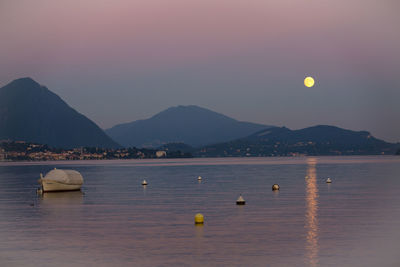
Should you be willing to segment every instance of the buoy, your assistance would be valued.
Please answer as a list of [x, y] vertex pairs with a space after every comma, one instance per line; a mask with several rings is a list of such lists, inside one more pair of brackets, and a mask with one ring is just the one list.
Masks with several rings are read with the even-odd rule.
[[144, 186], [148, 184], [146, 180], [143, 180], [142, 185]]
[[39, 188], [37, 188], [36, 192], [38, 192], [36, 193], [40, 195], [43, 194], [43, 191], [41, 187]]
[[236, 202], [237, 205], [245, 205], [245, 201], [243, 197], [240, 195]]
[[204, 224], [204, 216], [200, 213], [199, 213], [195, 215], [195, 224]]
[[329, 178], [327, 178], [326, 183], [332, 183], [332, 180]]
[[202, 177], [200, 176], [198, 176], [197, 180], [200, 181], [202, 180]]
[[278, 190], [280, 190], [280, 186], [278, 184], [274, 184], [272, 187], [272, 189], [273, 191]]

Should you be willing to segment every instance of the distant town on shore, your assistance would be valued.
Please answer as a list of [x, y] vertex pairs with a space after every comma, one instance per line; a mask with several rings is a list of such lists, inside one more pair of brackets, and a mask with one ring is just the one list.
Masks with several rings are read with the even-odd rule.
[[0, 142], [0, 161], [46, 161], [69, 160], [87, 160], [132, 159], [157, 158], [188, 158], [193, 156], [189, 153], [186, 153], [178, 151], [165, 151], [150, 149], [124, 148], [113, 149], [95, 148], [83, 147], [70, 149], [52, 148], [46, 145], [31, 143], [23, 141], [14, 141], [4, 140]]
[[[219, 157], [243, 157], [267, 156], [263, 155], [252, 154], [250, 149], [244, 149], [245, 154], [235, 153], [228, 153], [224, 151], [219, 155], [215, 155], [215, 149], [210, 150], [214, 153], [208, 154], [206, 148], [194, 152], [194, 154], [180, 150], [169, 150], [167, 145], [164, 150], [160, 150], [141, 148], [124, 148], [112, 149], [83, 147], [70, 149], [52, 148], [46, 145], [20, 141], [0, 140], [0, 161], [54, 161], [77, 160], [100, 160], [123, 159], [144, 159], [167, 158], [181, 158], [204, 157], [213, 155]], [[307, 156], [307, 153], [291, 152], [286, 151], [284, 154], [276, 153], [268, 156]], [[336, 153], [336, 155], [356, 155], [355, 151], [348, 151], [348, 153]], [[400, 149], [398, 149], [395, 155], [400, 155]], [[170, 144], [176, 147], [183, 144]], [[385, 153], [380, 154], [385, 155]]]

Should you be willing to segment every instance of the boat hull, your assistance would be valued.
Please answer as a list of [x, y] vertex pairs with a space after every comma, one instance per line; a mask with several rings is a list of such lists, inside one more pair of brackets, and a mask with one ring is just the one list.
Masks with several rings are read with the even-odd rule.
[[42, 186], [43, 192], [63, 191], [72, 191], [79, 190], [81, 189], [81, 185], [68, 184], [62, 183], [55, 181], [50, 181], [42, 180]]

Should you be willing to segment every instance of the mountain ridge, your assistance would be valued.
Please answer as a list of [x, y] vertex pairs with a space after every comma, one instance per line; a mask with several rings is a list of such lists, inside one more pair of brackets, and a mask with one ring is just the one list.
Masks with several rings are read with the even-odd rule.
[[[117, 125], [107, 130], [108, 135], [112, 135], [119, 131], [128, 138], [127, 142], [120, 142], [126, 146], [148, 147], [171, 150], [179, 150], [194, 153], [199, 156], [246, 156], [251, 155], [258, 156], [302, 154], [309, 155], [336, 155], [395, 154], [400, 144], [392, 144], [376, 138], [367, 131], [353, 131], [329, 125], [320, 125], [294, 130], [284, 127], [277, 127], [248, 122], [239, 121], [217, 112], [193, 105], [184, 106], [180, 105], [164, 110], [147, 119]], [[13, 81], [0, 88], [0, 140], [5, 139], [26, 141], [46, 144], [50, 146], [67, 148], [84, 146], [91, 147], [116, 148], [121, 147], [92, 121], [71, 107], [61, 98], [46, 87], [41, 85], [29, 77], [24, 77]]]
[[196, 152], [196, 156], [266, 156], [311, 155], [360, 155], [389, 154], [393, 155], [398, 147], [399, 144], [389, 143], [374, 137], [367, 131], [354, 131], [333, 126], [327, 125], [317, 125], [297, 130], [292, 130], [285, 127], [276, 127], [262, 130], [243, 138], [227, 142], [207, 146]]
[[120, 146], [109, 137], [92, 121], [71, 107], [61, 98], [46, 87], [41, 85], [29, 77], [14, 80], [0, 89], [0, 139], [22, 140], [27, 141], [41, 143], [56, 147], [62, 147], [66, 148], [84, 146], [115, 147]]
[[239, 121], [217, 112], [194, 105], [180, 106], [171, 107], [158, 113], [147, 119], [133, 121], [128, 123], [119, 124], [111, 128], [105, 130], [107, 134], [122, 145], [126, 146], [149, 147], [159, 147], [168, 143], [184, 143], [188, 145], [196, 147], [208, 144], [231, 140], [248, 135], [262, 129], [267, 128], [271, 126], [254, 123]]

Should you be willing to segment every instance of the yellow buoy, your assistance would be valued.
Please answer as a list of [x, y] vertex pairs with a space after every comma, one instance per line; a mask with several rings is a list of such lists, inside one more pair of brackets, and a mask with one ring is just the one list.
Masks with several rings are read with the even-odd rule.
[[204, 216], [200, 213], [199, 213], [195, 215], [195, 224], [204, 224]]
[[315, 83], [315, 82], [313, 78], [309, 76], [310, 77], [306, 77], [304, 80], [304, 85], [307, 87], [313, 87]]

